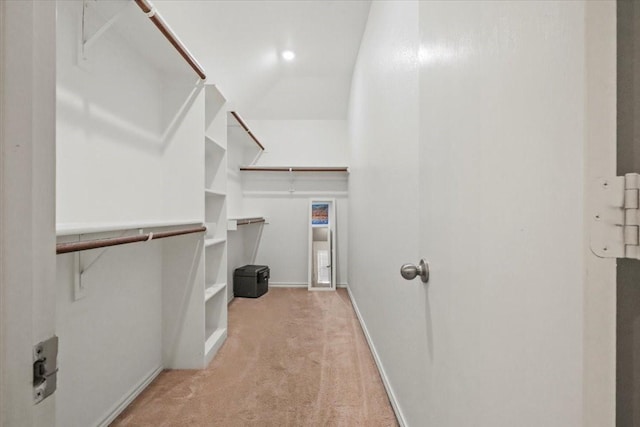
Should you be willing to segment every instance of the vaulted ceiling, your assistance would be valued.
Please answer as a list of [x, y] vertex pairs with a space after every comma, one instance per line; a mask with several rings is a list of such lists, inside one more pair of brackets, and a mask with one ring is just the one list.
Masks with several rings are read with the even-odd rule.
[[[346, 118], [352, 73], [368, 14], [370, 1], [350, 0], [337, 1], [319, 0], [278, 1], [274, 0], [240, 1], [174, 1], [156, 0], [154, 4], [165, 19], [206, 70], [209, 82], [218, 84], [232, 104], [247, 119], [283, 120], [296, 119], [310, 119], [325, 120]], [[280, 54], [285, 50], [295, 51], [296, 57], [291, 61], [284, 60]]]

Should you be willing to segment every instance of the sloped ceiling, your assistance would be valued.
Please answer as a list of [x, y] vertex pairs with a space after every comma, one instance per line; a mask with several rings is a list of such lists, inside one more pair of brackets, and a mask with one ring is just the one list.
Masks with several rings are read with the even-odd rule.
[[[278, 120], [301, 119], [329, 120], [334, 119], [346, 119], [352, 73], [368, 14], [370, 2], [357, 0], [327, 1], [309, 0], [287, 1], [264, 0], [260, 1], [171, 1], [155, 0], [155, 6], [176, 33], [206, 70], [209, 82], [218, 84], [232, 104], [246, 119]], [[289, 63], [280, 57], [283, 50], [293, 50], [297, 57]]]

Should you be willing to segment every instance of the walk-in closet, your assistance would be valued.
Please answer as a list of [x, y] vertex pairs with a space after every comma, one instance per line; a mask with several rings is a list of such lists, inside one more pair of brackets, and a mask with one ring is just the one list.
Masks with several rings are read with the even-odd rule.
[[0, 0], [0, 427], [195, 426], [607, 427], [640, 425], [637, 349], [640, 172], [636, 154], [640, 7], [628, 0], [469, 1], [385, 0]]

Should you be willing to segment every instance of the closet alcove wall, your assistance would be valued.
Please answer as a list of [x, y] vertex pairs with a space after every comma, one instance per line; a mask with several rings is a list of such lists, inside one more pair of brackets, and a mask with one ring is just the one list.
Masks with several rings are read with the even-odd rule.
[[[206, 90], [202, 82], [133, 2], [87, 2], [83, 32], [83, 2], [57, 1], [57, 45], [56, 216], [58, 243], [135, 234], [142, 228], [146, 232], [171, 230], [184, 225], [205, 223], [205, 114]], [[205, 315], [205, 288], [207, 276], [205, 235], [203, 233], [57, 256], [56, 330], [60, 338], [58, 388], [56, 395], [56, 425], [107, 425], [164, 368], [203, 368], [214, 353], [206, 355], [205, 342], [213, 323], [226, 329], [226, 303], [216, 323]], [[114, 23], [94, 39], [105, 23], [115, 17]], [[93, 40], [83, 51], [82, 39]]]
[[243, 189], [243, 178], [239, 169], [241, 165], [249, 164], [263, 154], [263, 149], [247, 132], [236, 117], [240, 117], [238, 113], [234, 113], [229, 112], [227, 116], [228, 162], [227, 174], [228, 204], [229, 221], [228, 228], [228, 252], [227, 275], [228, 291], [227, 298], [229, 302], [234, 298], [233, 287], [233, 276], [236, 268], [249, 264], [255, 264], [257, 253], [260, 247], [264, 230], [268, 225], [264, 222], [258, 222], [242, 225], [242, 219], [251, 218], [264, 218], [264, 214], [258, 209], [250, 209], [244, 204]]
[[255, 224], [238, 227], [238, 231], [229, 231], [229, 281], [234, 268], [249, 262], [269, 266], [271, 271], [270, 286], [307, 287], [308, 273], [308, 219], [310, 198], [336, 198], [337, 235], [336, 244], [337, 268], [337, 284], [344, 287], [347, 283], [347, 245], [348, 231], [347, 212], [348, 190], [348, 174], [343, 172], [281, 172], [239, 171], [239, 166], [245, 166], [255, 159], [255, 166], [293, 166], [312, 167], [343, 166], [347, 165], [347, 148], [348, 132], [346, 120], [259, 120], [245, 117], [246, 123], [266, 149], [256, 160], [256, 151], [232, 149], [232, 133], [229, 133], [229, 195], [233, 194], [229, 217], [233, 218], [237, 211], [244, 216], [263, 216], [269, 221], [266, 225]]

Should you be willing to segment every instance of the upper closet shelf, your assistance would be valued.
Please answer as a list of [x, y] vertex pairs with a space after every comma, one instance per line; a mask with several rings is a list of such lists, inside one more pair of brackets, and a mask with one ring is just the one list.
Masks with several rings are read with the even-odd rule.
[[240, 117], [238, 113], [234, 111], [229, 111], [230, 115], [233, 120], [229, 120], [228, 126], [232, 127], [234, 126], [233, 122], [235, 121], [246, 133], [258, 147], [262, 151], [266, 150], [257, 138], [252, 132], [241, 117]]
[[205, 136], [205, 139], [207, 143], [207, 147], [208, 146], [214, 147], [222, 151], [226, 151], [226, 147], [224, 147], [221, 143], [214, 139], [208, 136]]
[[[198, 75], [199, 79], [206, 80], [206, 75], [203, 68], [167, 23], [149, 0], [135, 0], [130, 2], [87, 1], [83, 2], [84, 9], [82, 27], [82, 55], [86, 60], [90, 48], [108, 31], [112, 30], [124, 37], [125, 42], [141, 56], [165, 71], [181, 74], [190, 68]], [[148, 24], [149, 19], [155, 27]]]
[[254, 171], [277, 172], [335, 172], [348, 173], [348, 167], [305, 167], [283, 166], [241, 166], [240, 169], [242, 171]]
[[252, 217], [244, 217], [232, 218], [228, 219], [228, 223], [227, 228], [228, 231], [236, 231], [238, 228], [238, 226], [256, 224], [263, 224], [268, 223], [267, 218], [259, 216], [254, 216]]
[[215, 190], [207, 188], [204, 189], [206, 195], [217, 196], [226, 196], [226, 192], [222, 191]]

